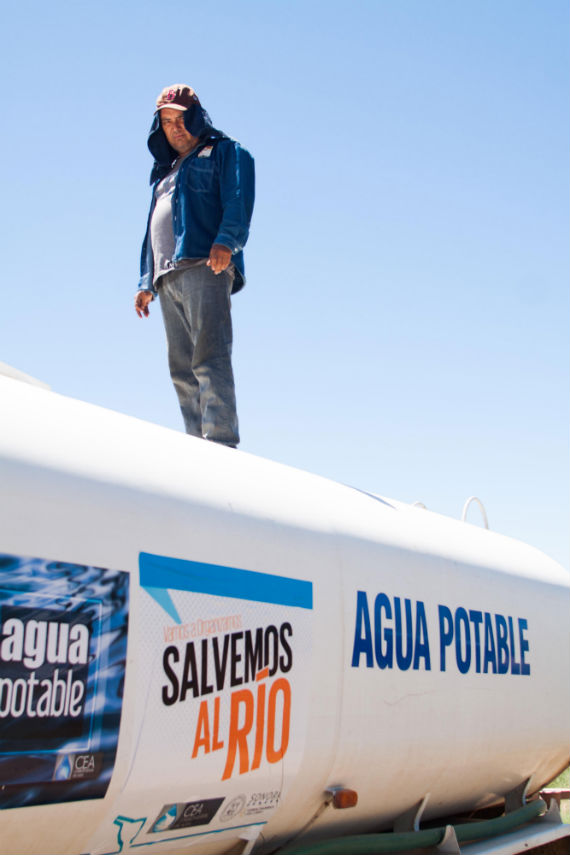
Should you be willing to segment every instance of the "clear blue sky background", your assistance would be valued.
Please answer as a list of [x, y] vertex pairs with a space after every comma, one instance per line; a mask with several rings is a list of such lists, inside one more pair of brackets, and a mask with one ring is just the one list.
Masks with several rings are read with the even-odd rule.
[[54, 390], [180, 430], [182, 425], [166, 366], [164, 337], [158, 305], [144, 322], [132, 310], [140, 247], [149, 204], [147, 135], [156, 96], [164, 85], [184, 81], [194, 86], [216, 125], [241, 141], [257, 158], [257, 202], [246, 258], [248, 285], [234, 300], [235, 366], [243, 449], [403, 501], [421, 500], [432, 510], [459, 517], [465, 497], [476, 493], [485, 503], [492, 528], [531, 543], [568, 566], [568, 13], [566, 0], [262, 0], [81, 2], [5, 0], [2, 13], [3, 187], [0, 228], [3, 281], [0, 329], [0, 359], [50, 383]]

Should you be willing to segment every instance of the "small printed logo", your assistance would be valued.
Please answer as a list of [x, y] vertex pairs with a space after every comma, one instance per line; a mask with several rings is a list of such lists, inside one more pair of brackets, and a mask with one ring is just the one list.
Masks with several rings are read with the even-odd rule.
[[53, 775], [53, 780], [56, 781], [69, 780], [71, 776], [73, 765], [69, 755], [61, 755], [57, 758]]
[[151, 829], [151, 833], [209, 824], [223, 802], [224, 797], [212, 799], [208, 799], [186, 803], [164, 805], [160, 812]]
[[219, 818], [221, 822], [227, 822], [233, 819], [243, 812], [247, 800], [245, 795], [240, 795], [230, 800], [222, 812]]
[[102, 753], [83, 753], [81, 754], [68, 754], [58, 755], [55, 766], [52, 780], [57, 781], [85, 779], [92, 779], [97, 777], [100, 773], [102, 765]]
[[176, 818], [177, 812], [177, 808], [176, 804], [164, 806], [161, 813], [151, 828], [151, 832], [154, 833], [160, 832], [168, 829], [172, 825]]
[[199, 152], [197, 156], [200, 157], [210, 157], [213, 150], [213, 146], [206, 146]]
[[176, 95], [176, 90], [174, 89], [170, 89], [166, 94], [165, 99], [168, 101], [172, 101], [175, 99]]
[[278, 806], [281, 795], [281, 791], [266, 791], [268, 792], [255, 793], [251, 794], [248, 799], [245, 813], [248, 815], [258, 814], [268, 810], [273, 810]]

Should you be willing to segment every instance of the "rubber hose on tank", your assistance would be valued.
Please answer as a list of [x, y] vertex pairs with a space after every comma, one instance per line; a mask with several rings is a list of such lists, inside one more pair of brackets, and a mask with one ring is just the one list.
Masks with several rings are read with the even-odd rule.
[[[377, 853], [395, 853], [435, 846], [441, 843], [446, 831], [446, 826], [418, 831], [376, 833], [347, 836], [305, 845], [290, 845], [278, 851], [280, 855], [377, 855]], [[546, 810], [546, 804], [542, 799], [538, 799], [517, 810], [490, 820], [485, 820], [453, 826], [458, 842], [483, 839], [505, 833], [531, 820]]]

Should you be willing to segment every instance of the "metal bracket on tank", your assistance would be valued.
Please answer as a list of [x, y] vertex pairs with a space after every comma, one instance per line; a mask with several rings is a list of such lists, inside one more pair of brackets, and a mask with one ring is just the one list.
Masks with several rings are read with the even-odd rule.
[[530, 781], [530, 777], [529, 777], [516, 787], [507, 793], [504, 798], [505, 804], [505, 814], [511, 813], [525, 806], [527, 803], [526, 797]]
[[245, 843], [244, 847], [240, 854], [241, 855], [249, 855], [257, 842], [260, 836], [264, 826], [262, 823], [257, 825], [254, 825], [244, 830], [240, 835], [240, 840], [243, 840]]
[[544, 822], [559, 825], [563, 823], [560, 810], [559, 805], [556, 799], [551, 799], [547, 811], [543, 815], [538, 817], [536, 821], [539, 822]]
[[[422, 800], [400, 815], [393, 823], [393, 829], [394, 833], [420, 832], [420, 823], [430, 797], [430, 793], [427, 793]], [[429, 852], [437, 853], [437, 855], [461, 855], [461, 852], [454, 828], [450, 825], [445, 826], [445, 832], [440, 842]]]
[[445, 828], [445, 833], [440, 843], [436, 846], [434, 851], [443, 855], [461, 855], [461, 851], [454, 827], [448, 824]]
[[427, 793], [422, 800], [396, 818], [393, 824], [393, 828], [394, 832], [400, 832], [419, 831], [421, 819], [431, 794]]

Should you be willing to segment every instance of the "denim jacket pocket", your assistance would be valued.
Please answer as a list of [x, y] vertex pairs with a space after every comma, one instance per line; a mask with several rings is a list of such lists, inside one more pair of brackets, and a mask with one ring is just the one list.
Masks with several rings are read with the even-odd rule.
[[188, 166], [185, 179], [187, 184], [191, 191], [196, 192], [207, 192], [211, 191], [214, 185], [215, 169], [214, 163], [208, 159], [195, 158]]

